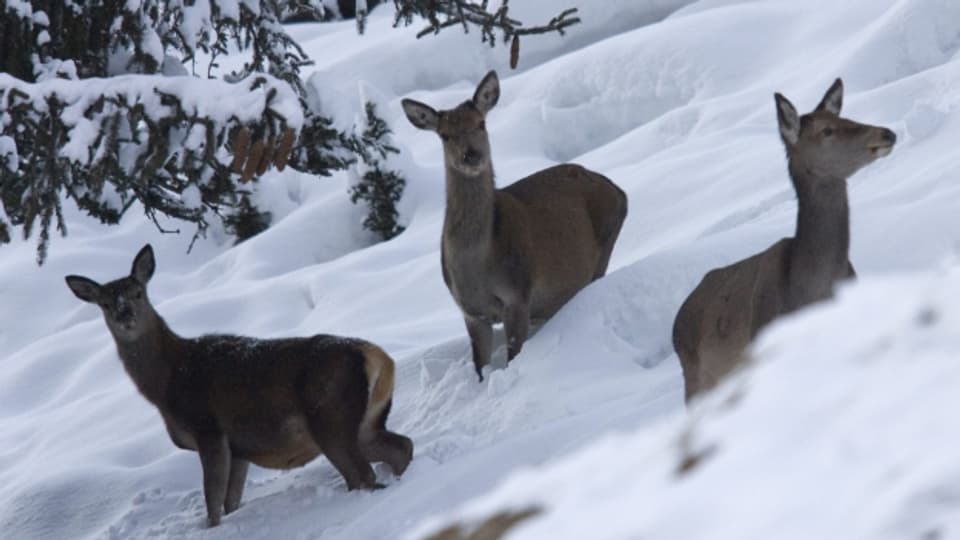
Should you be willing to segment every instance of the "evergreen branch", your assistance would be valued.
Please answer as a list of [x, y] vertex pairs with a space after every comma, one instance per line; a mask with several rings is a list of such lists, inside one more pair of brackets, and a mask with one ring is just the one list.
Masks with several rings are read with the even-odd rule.
[[[44, 260], [50, 236], [49, 229], [55, 222], [62, 235], [67, 231], [60, 206], [62, 195], [74, 200], [83, 211], [105, 223], [116, 223], [135, 201], [140, 201], [148, 218], [160, 227], [159, 214], [196, 224], [198, 235], [206, 231], [212, 218], [223, 217], [222, 209], [237, 208], [241, 196], [229, 167], [230, 149], [221, 152], [230, 132], [242, 127], [278, 138], [292, 128], [299, 128], [302, 118], [287, 118], [273, 107], [289, 110], [289, 102], [300, 103], [285, 84], [263, 74], [251, 83], [231, 85], [215, 80], [193, 80], [193, 89], [184, 89], [175, 81], [147, 76], [126, 79], [123, 85], [112, 86], [109, 93], [98, 95], [84, 91], [86, 80], [32, 85], [0, 74], [0, 102], [6, 103], [10, 122], [3, 122], [0, 135], [16, 145], [16, 164], [0, 168], [0, 201], [11, 224], [22, 226], [25, 238], [38, 230], [38, 263]], [[223, 115], [207, 105], [208, 114], [198, 114], [196, 84], [208, 87], [207, 97], [226, 92], [241, 95], [249, 105], [251, 95], [260, 94], [261, 110], [244, 110], [242, 119], [226, 104]], [[147, 106], [152, 100], [144, 88], [151, 88], [160, 106]], [[64, 109], [82, 110], [81, 118], [63, 114]], [[6, 237], [7, 225], [0, 226], [0, 239]], [[90, 88], [103, 88], [95, 82]]]
[[478, 4], [468, 0], [394, 0], [396, 11], [394, 26], [409, 26], [416, 19], [425, 19], [428, 24], [417, 33], [417, 39], [429, 34], [437, 34], [448, 27], [461, 25], [466, 33], [471, 26], [480, 28], [482, 42], [495, 46], [496, 32], [500, 31], [504, 44], [516, 36], [556, 32], [563, 36], [567, 28], [581, 22], [577, 14], [577, 8], [569, 8], [554, 17], [546, 24], [530, 27], [523, 27], [523, 23], [509, 16], [508, 0], [501, 0], [500, 8], [489, 12], [486, 0]]

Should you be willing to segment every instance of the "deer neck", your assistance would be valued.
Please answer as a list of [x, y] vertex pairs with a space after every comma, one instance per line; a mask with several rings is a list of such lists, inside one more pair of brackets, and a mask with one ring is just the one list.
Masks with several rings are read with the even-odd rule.
[[446, 172], [446, 206], [443, 233], [444, 242], [453, 246], [466, 248], [483, 246], [492, 235], [495, 210], [495, 192], [492, 169], [477, 176], [467, 176], [448, 166]]
[[121, 339], [114, 335], [118, 353], [128, 374], [144, 397], [152, 403], [159, 406], [164, 399], [168, 383], [175, 368], [170, 360], [182, 356], [178, 351], [182, 348], [184, 340], [171, 331], [163, 319], [154, 312], [152, 320], [147, 321], [148, 329], [137, 338], [132, 340]]
[[830, 297], [835, 283], [848, 275], [850, 235], [849, 220], [849, 206], [846, 179], [818, 177], [802, 165], [790, 162], [790, 172], [798, 198], [798, 210], [796, 231], [789, 259], [788, 286], [788, 308], [796, 309], [812, 302]]

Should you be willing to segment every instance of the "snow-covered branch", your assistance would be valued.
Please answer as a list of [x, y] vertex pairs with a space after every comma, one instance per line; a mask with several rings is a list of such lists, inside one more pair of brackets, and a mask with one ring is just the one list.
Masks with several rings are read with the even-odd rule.
[[406, 26], [412, 24], [415, 19], [424, 18], [429, 24], [418, 33], [419, 38], [431, 33], [435, 34], [446, 28], [453, 26], [461, 26], [467, 32], [470, 26], [480, 27], [482, 41], [494, 47], [496, 40], [496, 33], [500, 31], [504, 43], [523, 35], [556, 32], [562, 36], [567, 28], [580, 22], [576, 8], [569, 8], [564, 10], [549, 21], [538, 26], [524, 27], [522, 22], [509, 16], [509, 0], [501, 0], [499, 8], [491, 11], [488, 7], [488, 0], [477, 2], [466, 0], [394, 0], [396, 11], [395, 26], [401, 24]]
[[140, 201], [151, 219], [159, 213], [195, 223], [198, 235], [206, 229], [211, 215], [222, 215], [221, 210], [235, 206], [243, 192], [237, 188], [238, 174], [231, 172], [232, 157], [227, 145], [242, 128], [254, 139], [279, 140], [288, 129], [298, 133], [305, 122], [298, 95], [289, 85], [269, 75], [258, 74], [235, 84], [209, 79], [131, 75], [101, 79], [71, 80], [54, 79], [31, 84], [0, 73], [0, 198], [10, 222], [22, 226], [27, 238], [40, 220], [38, 260], [43, 261], [52, 223], [63, 233], [67, 232], [61, 213], [61, 195], [74, 199], [80, 208], [106, 223], [116, 223], [134, 201]]

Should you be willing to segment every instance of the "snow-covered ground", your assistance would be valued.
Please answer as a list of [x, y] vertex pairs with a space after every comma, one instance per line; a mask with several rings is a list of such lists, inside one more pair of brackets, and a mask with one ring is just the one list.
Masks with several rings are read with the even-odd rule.
[[[374, 245], [358, 227], [364, 212], [347, 201], [348, 173], [322, 180], [290, 171], [265, 176], [258, 198], [276, 216], [272, 229], [237, 247], [215, 233], [186, 254], [191, 235], [162, 235], [136, 210], [108, 229], [68, 209], [69, 238], [53, 238], [47, 264], [37, 269], [33, 240], [0, 247], [0, 536], [7, 538], [260, 538], [389, 539], [425, 533], [437, 524], [482, 517], [494, 509], [540, 506], [543, 513], [515, 529], [517, 538], [879, 538], [960, 539], [956, 422], [951, 413], [960, 406], [958, 355], [960, 218], [960, 3], [955, 0], [607, 1], [580, 3], [583, 21], [564, 37], [540, 36], [523, 40], [519, 70], [509, 71], [506, 48], [482, 46], [476, 33], [413, 39], [418, 27], [391, 30], [391, 9], [376, 9], [362, 38], [350, 22], [289, 28], [318, 64], [308, 83], [342, 126], [355, 121], [366, 98], [377, 102], [404, 154], [392, 162], [410, 182], [400, 209], [408, 230], [390, 242]], [[415, 440], [415, 459], [404, 477], [373, 493], [350, 492], [325, 458], [290, 472], [252, 469], [242, 508], [214, 529], [205, 529], [198, 456], [173, 447], [155, 410], [138, 395], [122, 368], [98, 310], [75, 299], [61, 279], [71, 272], [106, 281], [127, 272], [133, 255], [146, 241], [153, 244], [159, 265], [149, 293], [162, 315], [183, 336], [218, 330], [266, 337], [328, 333], [363, 336], [383, 346], [399, 363], [391, 427]], [[398, 101], [405, 96], [446, 108], [467, 98], [485, 71], [500, 71], [502, 98], [487, 120], [500, 185], [558, 161], [575, 160], [614, 179], [630, 196], [630, 211], [607, 277], [587, 288], [533, 336], [510, 367], [477, 384], [461, 319], [439, 276], [439, 241], [443, 212], [443, 172], [439, 139], [406, 123]], [[892, 155], [861, 171], [850, 183], [854, 264], [862, 278], [834, 304], [799, 314], [765, 335], [754, 355], [758, 367], [688, 413], [682, 407], [682, 377], [668, 338], [675, 310], [707, 269], [748, 255], [792, 232], [796, 208], [777, 133], [772, 93], [781, 90], [805, 113], [838, 75], [846, 82], [845, 116], [896, 130], [899, 142]], [[519, 19], [533, 23], [556, 13], [565, 2], [529, 0], [511, 3]], [[685, 451], [705, 455], [688, 473], [675, 473]]]
[[609, 436], [547, 466], [514, 474], [495, 491], [455, 513], [431, 520], [405, 538], [420, 539], [453, 522], [468, 531], [495, 514], [536, 510], [540, 513], [511, 529], [510, 539], [575, 539], [610, 540], [652, 538], [667, 540], [706, 539], [777, 540], [842, 539], [849, 540], [960, 539], [960, 461], [957, 457], [958, 434], [952, 417], [958, 406], [960, 331], [960, 265], [935, 270], [872, 278], [842, 292], [838, 302], [791, 316], [766, 331], [754, 348], [754, 367], [738, 374], [687, 414], [632, 433]]

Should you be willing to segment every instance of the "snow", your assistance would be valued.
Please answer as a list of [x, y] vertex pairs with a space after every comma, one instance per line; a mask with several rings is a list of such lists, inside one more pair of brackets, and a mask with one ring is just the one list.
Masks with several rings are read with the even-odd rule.
[[186, 187], [181, 195], [181, 201], [186, 208], [193, 209], [200, 209], [202, 206], [202, 195], [199, 188], [196, 184], [191, 184]]
[[33, 23], [38, 26], [49, 26], [49, 18], [45, 11], [39, 11], [33, 13], [32, 18]]
[[158, 65], [163, 62], [164, 54], [164, 47], [161, 38], [153, 28], [147, 27], [143, 29], [143, 37], [140, 46], [144, 54], [153, 58], [153, 59]]
[[[843, 538], [847, 539], [960, 538], [960, 466], [952, 455], [958, 438], [948, 416], [956, 409], [960, 369], [955, 360], [960, 346], [960, 310], [954, 301], [960, 294], [960, 265], [956, 260], [941, 269], [867, 278], [856, 286], [842, 290], [838, 300], [783, 319], [762, 334], [752, 351], [753, 367], [738, 374], [685, 415], [679, 414], [647, 429], [607, 437], [554, 463], [517, 472], [493, 492], [441, 520], [434, 519], [406, 537], [423, 538], [455, 517], [469, 528], [498, 511], [537, 508], [541, 513], [517, 527], [509, 539], [612, 539], [635, 538], [684, 539], [698, 538], [765, 539]], [[683, 470], [683, 459], [696, 455], [701, 461]]]
[[[957, 225], [960, 116], [960, 4], [954, 0], [612, 1], [580, 4], [581, 23], [566, 34], [523, 37], [518, 71], [508, 70], [509, 51], [453, 29], [417, 41], [418, 25], [394, 30], [389, 2], [371, 11], [366, 35], [357, 37], [355, 23], [299, 24], [287, 28], [317, 63], [307, 78], [311, 93], [343, 129], [362, 113], [364, 95], [376, 101], [402, 153], [389, 163], [409, 181], [400, 209], [406, 232], [375, 246], [359, 227], [365, 210], [348, 202], [349, 171], [321, 180], [289, 169], [261, 179], [253, 198], [275, 217], [271, 229], [237, 246], [215, 233], [188, 252], [190, 234], [164, 235], [135, 207], [115, 227], [104, 227], [68, 204], [63, 208], [71, 235], [52, 238], [47, 264], [35, 267], [35, 242], [13, 239], [0, 256], [0, 527], [9, 538], [274, 538], [371, 539], [416, 538], [438, 525], [483, 518], [492, 510], [540, 505], [543, 513], [516, 528], [513, 538], [879, 538], [959, 538], [955, 420], [958, 316], [960, 229]], [[189, 337], [213, 331], [265, 337], [330, 333], [362, 337], [378, 343], [397, 360], [396, 392], [389, 427], [414, 439], [415, 461], [400, 480], [377, 468], [388, 488], [372, 493], [351, 493], [325, 458], [288, 473], [252, 468], [242, 507], [215, 529], [205, 529], [199, 460], [172, 445], [155, 410], [140, 397], [124, 372], [98, 309], [75, 299], [61, 278], [78, 273], [103, 282], [128, 273], [133, 254], [149, 241], [159, 264], [149, 294], [172, 328]], [[399, 100], [408, 96], [441, 108], [463, 102], [489, 68], [500, 72], [502, 99], [486, 120], [501, 186], [559, 160], [575, 160], [614, 179], [630, 196], [630, 211], [606, 277], [588, 287], [532, 336], [511, 365], [476, 383], [462, 320], [440, 276], [439, 243], [444, 201], [441, 142], [405, 121]], [[797, 314], [764, 334], [754, 353], [755, 367], [687, 412], [682, 405], [682, 376], [668, 336], [676, 309], [706, 270], [756, 252], [793, 231], [796, 207], [776, 129], [772, 92], [781, 91], [802, 111], [810, 110], [837, 75], [845, 79], [845, 116], [896, 130], [898, 143], [892, 154], [851, 179], [852, 260], [861, 278], [834, 303]], [[181, 96], [223, 114], [263, 110], [248, 103], [212, 101], [184, 77], [172, 79]], [[557, 14], [556, 1], [512, 2], [510, 11], [530, 25]], [[710, 453], [686, 475], [675, 473], [684, 453]], [[506, 362], [502, 334], [498, 333], [495, 362]]]
[[5, 0], [5, 9], [14, 13], [19, 17], [23, 19], [33, 16], [33, 8], [30, 2], [23, 0]]
[[[212, 25], [210, 18], [211, 14], [211, 6], [209, 2], [205, 1], [199, 1], [191, 4], [185, 3], [179, 6], [182, 11], [182, 18], [177, 29], [179, 35], [183, 36], [185, 45], [192, 50], [196, 48], [198, 40], [206, 33], [211, 33]], [[233, 13], [239, 10], [234, 4], [226, 6], [226, 13]], [[232, 2], [224, 2], [224, 4], [233, 4]]]
[[9, 171], [14, 172], [17, 170], [17, 164], [19, 159], [16, 144], [13, 138], [8, 136], [0, 136], [0, 159], [2, 159], [5, 166]]

